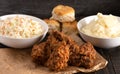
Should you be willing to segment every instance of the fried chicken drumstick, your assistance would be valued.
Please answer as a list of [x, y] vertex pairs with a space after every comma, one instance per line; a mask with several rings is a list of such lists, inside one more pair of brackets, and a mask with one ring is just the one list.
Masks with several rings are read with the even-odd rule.
[[69, 37], [61, 32], [55, 31], [54, 31], [50, 33], [46, 41], [39, 44], [37, 44], [33, 46], [31, 55], [33, 59], [34, 62], [41, 65], [46, 66], [52, 70], [57, 71], [64, 70], [68, 65], [71, 66], [75, 66], [79, 67], [81, 66], [85, 68], [89, 68], [93, 66], [94, 65], [94, 61], [96, 57], [96, 51], [94, 49], [93, 45], [89, 42], [86, 43], [80, 46], [73, 40]]

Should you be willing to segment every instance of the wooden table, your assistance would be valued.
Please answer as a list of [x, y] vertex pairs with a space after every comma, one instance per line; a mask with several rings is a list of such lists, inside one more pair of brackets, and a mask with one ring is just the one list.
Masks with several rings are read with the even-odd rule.
[[[119, 15], [120, 5], [120, 1], [118, 0], [88, 0], [58, 0], [52, 1], [54, 0], [0, 0], [0, 16], [2, 15], [18, 13], [23, 14], [27, 14], [35, 16], [41, 18], [47, 18], [51, 16], [51, 12], [54, 6], [59, 5], [57, 4], [62, 4], [72, 6], [74, 9], [75, 7], [76, 13], [76, 19], [79, 20], [84, 17], [90, 15], [97, 14], [97, 12], [100, 12], [109, 14], [109, 13], [119, 16], [120, 14]], [[104, 58], [108, 60], [108, 64], [106, 68], [103, 69], [96, 72], [90, 73], [88, 74], [119, 74], [120, 72], [120, 47], [112, 49], [105, 49], [97, 48], [96, 46], [96, 49]], [[7, 47], [5, 46], [0, 44], [1, 49], [2, 47]], [[79, 73], [77, 74], [81, 74], [83, 73]]]

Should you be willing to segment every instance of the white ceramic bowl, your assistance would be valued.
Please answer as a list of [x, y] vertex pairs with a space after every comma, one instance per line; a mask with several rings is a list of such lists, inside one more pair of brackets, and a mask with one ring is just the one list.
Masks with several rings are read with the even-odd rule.
[[0, 17], [0, 21], [2, 19], [3, 20], [9, 17], [14, 17], [18, 16], [23, 17], [31, 18], [31, 19], [36, 21], [40, 23], [41, 26], [42, 24], [43, 30], [43, 34], [42, 35], [30, 38], [22, 38], [24, 39], [20, 38], [13, 38], [2, 36], [0, 36], [0, 43], [1, 43], [7, 46], [15, 48], [25, 48], [30, 47], [37, 42], [43, 40], [43, 39], [46, 35], [46, 34], [48, 31], [48, 25], [42, 20], [36, 17], [28, 15], [20, 14], [8, 14], [10, 15], [5, 15]]
[[[116, 47], [120, 46], [120, 37], [112, 38], [102, 38], [90, 36], [83, 33], [82, 34], [81, 27], [85, 25], [91, 21], [95, 18], [97, 18], [97, 16], [95, 15], [92, 16], [89, 16], [82, 19], [78, 22], [77, 27], [80, 35], [83, 39], [83, 40], [91, 42], [93, 45], [101, 48], [106, 48], [107, 49]], [[120, 19], [120, 17], [117, 18]], [[94, 28], [94, 27], [93, 26], [93, 28]]]

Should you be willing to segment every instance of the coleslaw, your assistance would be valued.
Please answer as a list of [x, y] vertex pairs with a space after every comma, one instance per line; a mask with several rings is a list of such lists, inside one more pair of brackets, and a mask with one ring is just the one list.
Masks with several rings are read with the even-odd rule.
[[0, 20], [0, 35], [8, 37], [17, 38], [30, 38], [41, 35], [43, 32], [42, 27], [39, 22], [36, 21], [26, 17], [14, 16], [16, 17], [11, 17], [4, 20]]

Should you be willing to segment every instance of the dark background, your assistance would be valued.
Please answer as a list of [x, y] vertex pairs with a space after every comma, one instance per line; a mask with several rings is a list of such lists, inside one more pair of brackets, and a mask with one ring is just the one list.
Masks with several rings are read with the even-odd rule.
[[86, 16], [96, 14], [99, 12], [101, 12], [105, 14], [111, 14], [115, 15], [120, 16], [120, 0], [0, 0], [0, 15], [10, 14], [17, 13], [27, 14], [36, 16], [42, 18], [46, 18], [51, 16], [51, 12], [53, 8], [54, 7], [59, 4], [62, 4], [72, 6], [76, 11], [76, 17], [78, 18], [80, 16]]
[[[54, 7], [59, 4], [62, 4], [71, 6], [75, 9], [76, 13], [76, 17], [78, 21], [79, 20], [83, 17], [91, 15], [94, 15], [98, 13], [99, 12], [103, 13], [104, 14], [112, 14], [118, 16], [120, 16], [120, 0], [0, 0], [0, 16], [3, 15], [9, 14], [13, 14], [17, 13], [24, 14], [32, 15], [40, 18], [47, 18], [51, 17], [51, 12], [53, 8]], [[108, 60], [109, 64], [108, 62], [107, 68], [106, 66], [104, 69], [91, 73], [88, 74], [120, 74], [120, 47], [116, 48], [107, 50], [106, 49], [96, 48], [96, 49], [104, 58]], [[4, 46], [0, 44], [0, 47], [7, 47], [5, 46]]]

